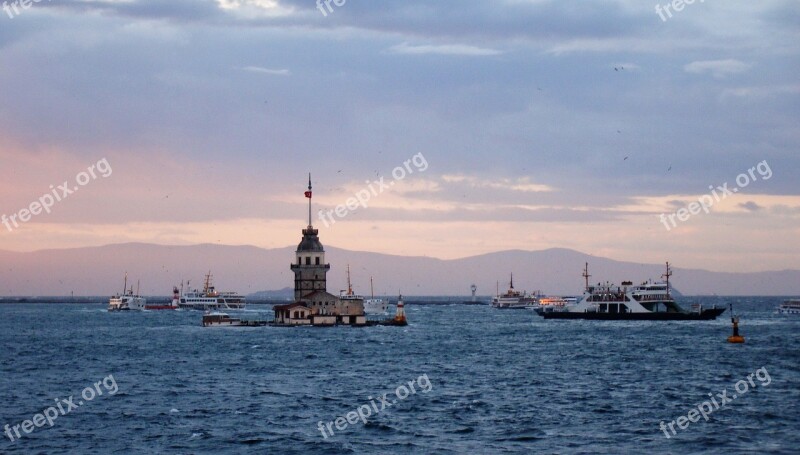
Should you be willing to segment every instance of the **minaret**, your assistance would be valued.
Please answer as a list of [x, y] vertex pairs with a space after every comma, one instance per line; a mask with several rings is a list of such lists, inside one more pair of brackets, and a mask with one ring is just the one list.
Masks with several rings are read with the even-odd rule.
[[295, 275], [295, 286], [294, 297], [297, 302], [307, 295], [316, 291], [326, 291], [326, 274], [330, 268], [330, 264], [325, 263], [325, 254], [324, 249], [318, 237], [318, 230], [313, 228], [311, 220], [311, 205], [312, 191], [311, 178], [309, 173], [308, 189], [304, 194], [309, 200], [309, 216], [307, 228], [302, 230], [303, 237], [296, 251], [295, 263], [290, 266]]

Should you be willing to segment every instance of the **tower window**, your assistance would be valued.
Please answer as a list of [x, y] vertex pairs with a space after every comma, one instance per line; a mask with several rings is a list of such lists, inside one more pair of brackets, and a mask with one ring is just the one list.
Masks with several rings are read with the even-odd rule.
[[310, 265], [310, 259], [311, 259], [310, 257], [306, 257], [306, 265]]
[[321, 258], [317, 257], [315, 259], [315, 265], [320, 265], [320, 259]]
[[301, 259], [299, 256], [297, 259], [297, 264], [300, 265], [302, 264]]

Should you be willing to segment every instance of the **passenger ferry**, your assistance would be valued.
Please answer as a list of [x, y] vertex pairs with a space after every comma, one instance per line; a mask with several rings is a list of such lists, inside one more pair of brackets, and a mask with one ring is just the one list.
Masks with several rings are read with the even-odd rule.
[[789, 299], [783, 302], [780, 306], [778, 312], [781, 314], [800, 314], [800, 299]]
[[670, 294], [669, 276], [673, 275], [668, 262], [666, 266], [666, 272], [662, 276], [667, 281], [654, 283], [650, 281], [635, 286], [629, 281], [623, 281], [620, 287], [608, 283], [589, 286], [588, 281], [589, 275], [587, 262], [583, 275], [586, 281], [586, 290], [581, 300], [575, 304], [565, 305], [561, 308], [551, 307], [537, 309], [537, 313], [546, 319], [581, 319], [604, 320], [713, 320], [724, 312], [726, 308], [704, 308], [700, 305], [693, 305], [690, 311], [684, 309], [677, 304]]
[[132, 287], [128, 290], [127, 283], [127, 274], [126, 272], [124, 281], [123, 292], [111, 297], [109, 300], [108, 312], [123, 311], [141, 311], [145, 309], [146, 303], [146, 299], [138, 294], [139, 286], [137, 281], [137, 293], [134, 295]]
[[[212, 284], [212, 276], [210, 271], [205, 277], [203, 291], [196, 290], [190, 290], [184, 293], [182, 283], [180, 295], [176, 292], [173, 298], [173, 305], [177, 305], [179, 308], [201, 310], [206, 311], [214, 309], [244, 309], [246, 306], [246, 298], [235, 292], [217, 292]], [[178, 291], [176, 287], [174, 291]], [[187, 288], [189, 284], [187, 281]]]
[[510, 287], [504, 294], [500, 294], [498, 289], [498, 295], [492, 299], [491, 307], [502, 309], [516, 309], [535, 308], [538, 304], [538, 297], [535, 295], [529, 295], [525, 292], [520, 292], [515, 290], [513, 284], [513, 274], [512, 272], [510, 282]]

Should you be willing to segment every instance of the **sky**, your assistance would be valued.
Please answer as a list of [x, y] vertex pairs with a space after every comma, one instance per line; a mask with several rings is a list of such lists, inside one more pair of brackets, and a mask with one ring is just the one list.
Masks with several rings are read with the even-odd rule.
[[450, 259], [512, 249], [567, 248], [619, 260], [738, 272], [800, 268], [800, 79], [800, 3], [793, 1], [697, 1], [677, 9], [666, 2], [546, 0], [337, 1], [289, 0], [45, 0], [11, 5], [0, 12], [0, 213], [0, 250], [22, 251], [139, 242], [173, 245], [208, 243], [274, 248], [297, 244], [308, 221], [308, 173], [313, 178], [312, 221], [324, 244], [355, 250]]

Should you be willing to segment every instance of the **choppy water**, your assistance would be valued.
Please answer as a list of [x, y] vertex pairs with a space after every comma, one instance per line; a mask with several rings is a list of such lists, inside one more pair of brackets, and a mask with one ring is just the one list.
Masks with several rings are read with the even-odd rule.
[[[736, 298], [746, 345], [726, 344], [730, 329], [729, 314], [713, 322], [642, 322], [546, 321], [527, 310], [508, 311], [472, 306], [408, 306], [409, 327], [203, 329], [198, 311], [108, 314], [101, 305], [0, 305], [0, 425], [16, 425], [73, 394], [77, 403], [84, 389], [113, 374], [113, 380], [96, 387], [105, 393], [14, 442], [0, 434], [0, 453], [93, 454], [132, 453], [387, 453], [797, 453], [800, 448], [800, 352], [800, 318], [775, 315], [780, 298]], [[735, 394], [734, 384], [764, 367], [771, 383], [753, 377], [755, 386], [723, 408], [667, 439], [659, 428], [660, 421], [673, 421], [726, 388]], [[349, 424], [325, 440], [317, 427], [362, 406], [371, 407], [384, 392], [395, 405], [370, 417], [367, 423]], [[415, 380], [416, 392], [400, 400], [396, 388]], [[244, 317], [259, 318], [258, 310], [248, 310]]]

